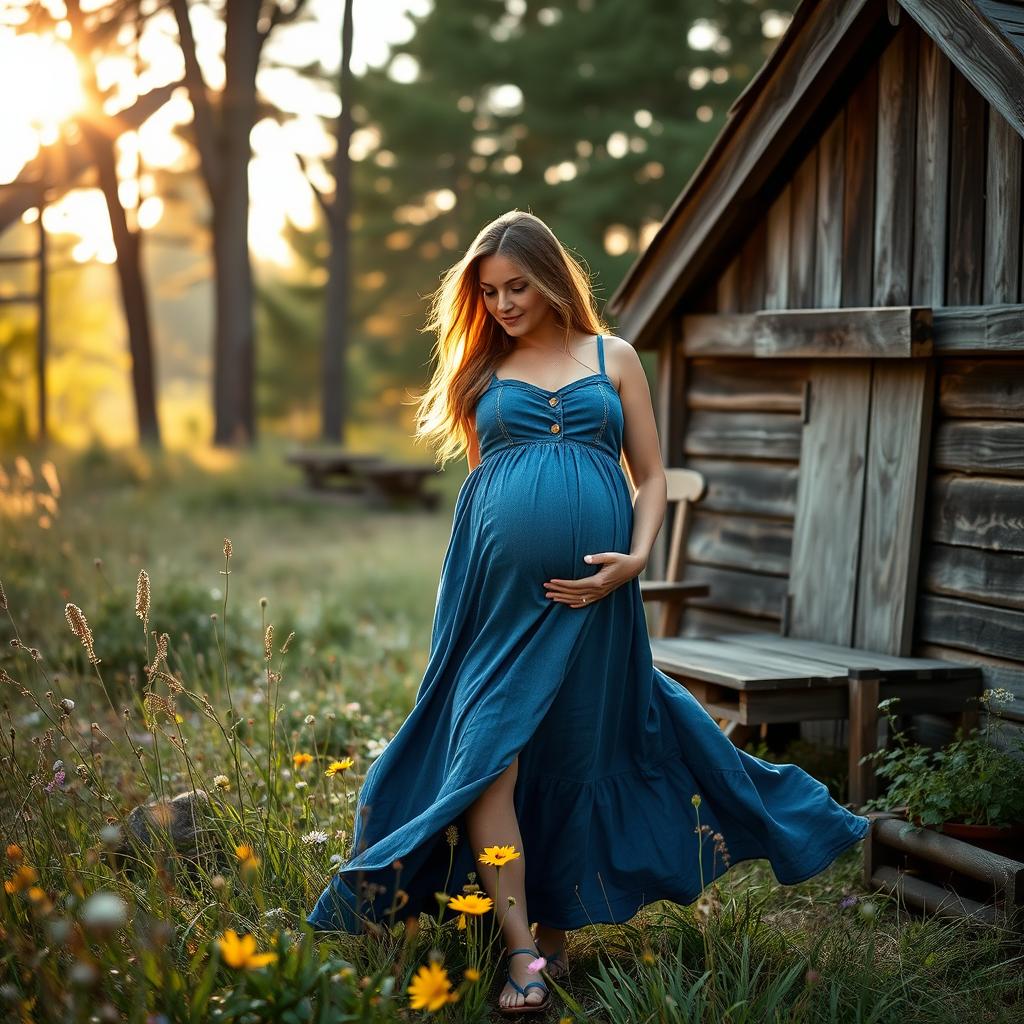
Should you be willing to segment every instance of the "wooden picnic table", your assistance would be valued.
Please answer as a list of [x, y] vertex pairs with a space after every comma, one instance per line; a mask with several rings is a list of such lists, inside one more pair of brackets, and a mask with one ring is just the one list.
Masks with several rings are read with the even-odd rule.
[[729, 721], [724, 731], [736, 742], [737, 733], [762, 722], [786, 722], [849, 717], [850, 726], [849, 759], [849, 800], [859, 805], [877, 793], [877, 781], [872, 764], [860, 764], [861, 756], [877, 749], [878, 701], [899, 696], [899, 713], [960, 714], [966, 723], [977, 714], [965, 703], [981, 691], [982, 679], [979, 667], [929, 658], [901, 657], [770, 633], [728, 634], [709, 639], [657, 638], [650, 640], [655, 666], [687, 687], [713, 716]]
[[[286, 460], [302, 469], [311, 488], [317, 491], [366, 495], [373, 503], [391, 505], [407, 501], [413, 501], [431, 509], [437, 509], [440, 499], [439, 493], [424, 490], [425, 481], [440, 471], [435, 464], [404, 463], [393, 461], [372, 453], [354, 452], [342, 449], [324, 450], [311, 449], [289, 452]], [[330, 480], [337, 481], [329, 486]]]
[[364, 481], [369, 492], [375, 500], [387, 504], [409, 500], [420, 503], [431, 509], [437, 509], [441, 494], [423, 489], [425, 481], [439, 472], [438, 466], [414, 463], [380, 462], [375, 464], [367, 464], [357, 467], [356, 472]]
[[355, 475], [357, 468], [381, 461], [381, 456], [371, 453], [354, 452], [342, 449], [333, 450], [302, 450], [289, 452], [286, 456], [286, 461], [300, 467], [304, 472], [307, 482], [313, 490], [327, 490], [328, 481], [334, 478], [340, 478], [340, 483], [333, 488], [340, 491], [363, 491], [363, 486]]

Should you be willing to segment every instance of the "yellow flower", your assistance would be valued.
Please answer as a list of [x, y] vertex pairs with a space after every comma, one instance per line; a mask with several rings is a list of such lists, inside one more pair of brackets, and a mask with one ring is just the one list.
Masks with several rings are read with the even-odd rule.
[[464, 976], [467, 981], [474, 982], [480, 979], [480, 972], [474, 968], [470, 967], [465, 970]]
[[38, 875], [35, 869], [28, 865], [20, 865], [15, 871], [11, 878], [5, 881], [4, 886], [6, 892], [10, 895], [23, 891], [33, 885], [38, 879]]
[[269, 952], [261, 953], [256, 953], [256, 938], [252, 935], [239, 936], [233, 929], [228, 929], [223, 936], [218, 939], [221, 954], [226, 963], [233, 968], [259, 968], [277, 960], [277, 954]]
[[7, 858], [12, 862], [16, 862], [22, 860], [23, 852], [20, 846], [12, 843], [7, 846], [6, 853]]
[[336, 774], [349, 768], [354, 764], [353, 758], [346, 758], [344, 759], [331, 762], [325, 772], [325, 776], [332, 777]]
[[457, 928], [460, 930], [464, 930], [467, 926], [467, 922], [465, 913], [461, 913], [457, 920]]
[[243, 878], [248, 878], [254, 874], [258, 869], [261, 862], [259, 857], [255, 853], [252, 847], [247, 844], [236, 846], [236, 854], [240, 863], [240, 868]]
[[650, 948], [645, 948], [642, 954], [642, 958], [645, 963], [649, 965], [655, 963], [655, 956]]
[[314, 760], [313, 755], [306, 752], [298, 752], [293, 755], [293, 765], [296, 770], [310, 763]]
[[486, 864], [498, 867], [502, 866], [508, 862], [521, 856], [520, 852], [515, 849], [514, 845], [508, 845], [506, 846], [498, 846], [486, 847], [479, 858], [480, 862]]
[[481, 896], [477, 894], [460, 894], [451, 898], [448, 903], [449, 908], [476, 916], [483, 914], [493, 908], [493, 900], [488, 896]]
[[411, 998], [410, 1005], [412, 1009], [425, 1009], [431, 1012], [436, 1012], [449, 1002], [455, 1000], [456, 994], [451, 991], [451, 984], [446, 971], [439, 963], [433, 961], [428, 965], [421, 965], [407, 990]]

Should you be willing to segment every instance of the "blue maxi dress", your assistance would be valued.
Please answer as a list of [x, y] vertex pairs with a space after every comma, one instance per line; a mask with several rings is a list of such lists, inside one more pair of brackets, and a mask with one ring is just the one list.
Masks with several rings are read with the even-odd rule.
[[[698, 836], [693, 794], [700, 794], [699, 821], [724, 837], [731, 863], [766, 857], [780, 883], [793, 885], [818, 873], [867, 833], [870, 822], [832, 800], [826, 786], [794, 764], [772, 764], [735, 747], [692, 693], [654, 667], [638, 577], [591, 604], [576, 609], [546, 597], [545, 580], [581, 578], [601, 569], [582, 560], [586, 553], [630, 550], [633, 510], [630, 487], [620, 462], [624, 409], [604, 363], [603, 338], [597, 337], [600, 370], [551, 391], [518, 379], [492, 377], [475, 410], [481, 460], [459, 489], [437, 594], [428, 663], [411, 713], [367, 772], [356, 806], [352, 856], [332, 878], [306, 919], [317, 930], [359, 933], [361, 916], [383, 923], [394, 902], [396, 922], [421, 911], [438, 914], [437, 892], [459, 893], [476, 864], [463, 813], [519, 755], [514, 800], [522, 838], [528, 919], [557, 929], [626, 921], [648, 902], [664, 899], [688, 905], [727, 867], [713, 852], [709, 831]], [[457, 827], [457, 845], [451, 850], [444, 834], [451, 823]]]

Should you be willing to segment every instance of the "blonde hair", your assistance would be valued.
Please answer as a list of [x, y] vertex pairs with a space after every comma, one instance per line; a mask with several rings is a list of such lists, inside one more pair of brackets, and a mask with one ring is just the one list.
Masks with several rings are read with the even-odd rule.
[[573, 330], [593, 335], [608, 330], [597, 312], [589, 273], [563, 246], [540, 217], [514, 209], [493, 220], [480, 231], [462, 258], [441, 275], [441, 284], [432, 295], [428, 318], [421, 332], [435, 332], [437, 337], [431, 351], [437, 362], [427, 390], [418, 398], [415, 441], [426, 440], [436, 446], [436, 459], [442, 467], [448, 459], [457, 458], [468, 448], [475, 406], [505, 354], [514, 344], [497, 320], [487, 312], [480, 289], [478, 263], [488, 256], [500, 254], [518, 263], [524, 278], [547, 300], [560, 327], [564, 328], [566, 341]]

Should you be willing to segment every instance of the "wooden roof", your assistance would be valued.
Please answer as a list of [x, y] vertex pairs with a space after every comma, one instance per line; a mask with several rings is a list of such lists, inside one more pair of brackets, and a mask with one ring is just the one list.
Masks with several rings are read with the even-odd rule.
[[1024, 137], [1024, 2], [961, 0], [943, 4], [920, 0], [802, 0], [774, 51], [730, 107], [722, 130], [665, 216], [650, 244], [635, 260], [607, 303], [607, 313], [636, 348], [652, 347], [658, 329], [674, 303], [703, 276], [716, 273], [733, 254], [736, 242], [763, 211], [762, 193], [777, 181], [793, 151], [814, 143], [816, 115], [848, 89], [867, 52], [879, 52], [896, 31], [902, 7], [969, 81]]

